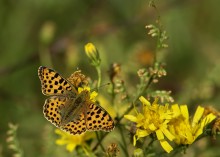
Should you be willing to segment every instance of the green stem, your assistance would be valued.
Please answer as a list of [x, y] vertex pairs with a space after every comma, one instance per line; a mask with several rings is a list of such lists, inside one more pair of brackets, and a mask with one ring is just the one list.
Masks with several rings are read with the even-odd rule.
[[98, 77], [97, 88], [97, 92], [99, 90], [101, 83], [101, 71], [100, 66], [96, 66], [96, 69]]
[[106, 132], [105, 131], [104, 135], [102, 135], [100, 139], [99, 139], [97, 143], [92, 150], [93, 151], [95, 151], [99, 145], [101, 145], [102, 140], [106, 137], [108, 133]]
[[155, 140], [153, 137], [146, 148], [145, 153], [146, 154], [148, 154], [150, 151], [153, 144]]
[[111, 93], [112, 97], [111, 102], [114, 106], [115, 95], [115, 91], [114, 93], [115, 89], [115, 85], [113, 81], [112, 83], [112, 89]]
[[[157, 38], [157, 44], [155, 53], [154, 58], [154, 63], [158, 62], [157, 61], [157, 52], [159, 51], [160, 47], [160, 32]], [[160, 31], [160, 30], [159, 29], [159, 31]]]
[[[101, 141], [100, 143], [101, 149], [105, 152], [104, 146], [101, 144]], [[97, 132], [95, 132], [96, 134], [97, 140], [100, 141], [100, 140], [99, 136]]]
[[120, 125], [119, 127], [118, 127], [120, 132], [123, 144], [122, 148], [124, 152], [125, 156], [129, 156], [129, 153], [128, 153], [126, 141], [124, 136], [123, 131]]

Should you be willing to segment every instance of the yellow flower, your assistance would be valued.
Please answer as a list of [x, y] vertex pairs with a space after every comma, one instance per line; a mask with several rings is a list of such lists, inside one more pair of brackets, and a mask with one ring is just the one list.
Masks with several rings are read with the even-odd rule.
[[81, 88], [83, 87], [80, 87], [78, 88], [78, 92], [79, 94], [83, 91], [88, 91], [90, 96], [90, 100], [93, 102], [97, 101], [96, 100], [96, 96], [97, 98], [98, 93], [94, 91], [91, 93], [90, 92], [90, 87], [86, 87], [88, 86]]
[[203, 132], [204, 127], [216, 118], [216, 116], [211, 113], [203, 117], [204, 109], [203, 107], [199, 106], [198, 106], [192, 121], [190, 120], [187, 106], [185, 105], [177, 106], [179, 105], [173, 105], [172, 107], [173, 111], [177, 114], [176, 118], [173, 119], [169, 124], [169, 129], [171, 133], [175, 136], [174, 142], [178, 144], [185, 144], [183, 145], [191, 144], [196, 140], [198, 136], [202, 134]]
[[145, 137], [153, 133], [155, 133], [161, 145], [165, 151], [169, 153], [169, 152], [173, 150], [173, 149], [170, 144], [166, 141], [165, 137], [171, 141], [175, 138], [170, 132], [168, 129], [168, 124], [172, 118], [173, 118], [174, 114], [171, 109], [170, 109], [168, 104], [164, 105], [165, 106], [157, 104], [158, 99], [154, 99], [156, 100], [151, 105], [149, 101], [148, 101], [142, 96], [138, 99], [142, 102], [143, 106], [143, 113], [138, 113], [136, 110], [137, 114], [136, 116], [130, 115], [125, 115], [124, 117], [129, 120], [136, 123], [136, 127], [137, 129], [135, 134], [133, 138], [134, 140], [134, 145], [136, 145], [136, 141], [140, 139], [141, 137]]
[[86, 141], [91, 139], [95, 137], [95, 136], [94, 132], [88, 132], [78, 135], [72, 135], [65, 132], [61, 130], [57, 129], [56, 128], [55, 133], [61, 136], [61, 138], [56, 140], [56, 144], [59, 145], [66, 145], [66, 149], [70, 152], [72, 152], [76, 147], [77, 146], [81, 146], [86, 151], [87, 146], [88, 148]]
[[96, 48], [92, 43], [89, 43], [85, 45], [85, 50], [86, 54], [91, 61], [92, 65], [95, 66], [99, 66], [101, 61], [98, 50]]

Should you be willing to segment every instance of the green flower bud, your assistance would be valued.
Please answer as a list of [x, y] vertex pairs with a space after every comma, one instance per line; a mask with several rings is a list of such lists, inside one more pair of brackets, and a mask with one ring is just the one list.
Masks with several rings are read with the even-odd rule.
[[134, 157], [144, 157], [143, 150], [139, 148], [138, 148], [134, 150]]

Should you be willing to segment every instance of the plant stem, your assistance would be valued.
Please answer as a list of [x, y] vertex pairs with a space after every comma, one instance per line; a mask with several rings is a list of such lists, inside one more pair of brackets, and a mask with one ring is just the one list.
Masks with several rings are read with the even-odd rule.
[[115, 91], [114, 93], [115, 89], [115, 85], [113, 81], [112, 84], [112, 89], [111, 93], [112, 97], [111, 101], [112, 105], [114, 105], [115, 95]]
[[122, 128], [121, 127], [120, 125], [119, 127], [118, 127], [120, 132], [123, 144], [124, 145], [121, 145], [124, 152], [125, 156], [129, 156], [127, 148], [126, 140], [125, 139]]
[[155, 140], [156, 139], [152, 138], [145, 150], [145, 154], [148, 154], [150, 151], [153, 144]]
[[[100, 140], [99, 136], [97, 132], [95, 132], [96, 134], [97, 140], [100, 141]], [[103, 151], [105, 151], [105, 150], [102, 144], [100, 142], [100, 146]]]
[[94, 147], [92, 150], [93, 151], [95, 151], [99, 145], [101, 145], [102, 140], [106, 137], [108, 133], [106, 133], [108, 132], [104, 133], [98, 141], [98, 142]]
[[101, 71], [100, 66], [95, 66], [96, 68], [97, 73], [98, 77], [97, 87], [97, 91], [98, 91], [101, 84]]

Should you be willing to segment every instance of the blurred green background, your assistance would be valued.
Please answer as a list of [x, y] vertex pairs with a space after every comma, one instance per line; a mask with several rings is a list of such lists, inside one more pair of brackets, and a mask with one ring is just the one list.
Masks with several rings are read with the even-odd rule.
[[[77, 1], [73, 0], [59, 1], [49, 0], [45, 1], [41, 0], [0, 0], [0, 156], [11, 156], [12, 151], [7, 148], [6, 139], [6, 134], [9, 122], [19, 124], [18, 133], [18, 137], [25, 156], [71, 156], [62, 148], [55, 145], [53, 140], [49, 141], [44, 139], [45, 127], [53, 127], [44, 117], [42, 113], [42, 107], [46, 97], [42, 95], [41, 90], [40, 82], [37, 74], [37, 70], [40, 65], [48, 66], [57, 70], [64, 76], [68, 76], [78, 68], [93, 79], [96, 79], [96, 74], [94, 69], [89, 63], [84, 52], [84, 45], [88, 42], [93, 42], [99, 50], [102, 61], [102, 65], [103, 77], [107, 78], [107, 72], [110, 64], [114, 62], [120, 63], [129, 88], [134, 88], [138, 81], [136, 74], [137, 69], [144, 67], [147, 68], [152, 62], [153, 55], [155, 48], [155, 40], [148, 36], [145, 26], [149, 24], [154, 24], [157, 17], [156, 11], [152, 8], [147, 7], [149, 1], [143, 0], [108, 0], [104, 1], [92, 0]], [[166, 63], [167, 77], [162, 78], [154, 88], [158, 89], [171, 90], [175, 101], [180, 104], [186, 104], [193, 108], [197, 105], [212, 105], [219, 110], [220, 94], [220, 24], [219, 11], [220, 1], [216, 0], [212, 0], [208, 1], [204, 0], [199, 1], [193, 0], [180, 1], [176, 0], [169, 0], [165, 1], [156, 1], [157, 8], [160, 14], [162, 23], [169, 37], [168, 43], [169, 47], [166, 51], [158, 53], [158, 59]], [[199, 142], [192, 148], [188, 150], [188, 156], [193, 156], [197, 155], [204, 156], [218, 156], [220, 153], [219, 146], [219, 140], [213, 142], [206, 138], [206, 141]], [[51, 146], [55, 150], [49, 153], [45, 151], [45, 147]], [[105, 83], [110, 80], [105, 79]], [[210, 145], [209, 149], [205, 149]]]

